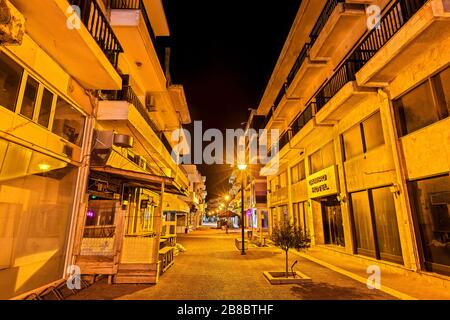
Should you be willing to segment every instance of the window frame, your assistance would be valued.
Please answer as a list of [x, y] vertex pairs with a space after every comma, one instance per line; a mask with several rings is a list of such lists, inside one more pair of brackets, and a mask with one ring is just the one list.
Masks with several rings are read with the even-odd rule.
[[[373, 196], [373, 190], [388, 188], [392, 186], [392, 184], [388, 185], [383, 185], [368, 189], [358, 190], [349, 193], [349, 200], [351, 228], [351, 232], [353, 240], [353, 246], [352, 250], [354, 254], [366, 256], [376, 259], [380, 261], [384, 261], [401, 265], [404, 265], [403, 248], [400, 257], [392, 256], [394, 258], [389, 258], [390, 255], [386, 255], [381, 253], [380, 246], [378, 238], [378, 233], [376, 227], [376, 215]], [[368, 249], [362, 248], [358, 248], [357, 232], [355, 219], [355, 215], [352, 196], [356, 193], [361, 193], [364, 192], [369, 202], [370, 215], [370, 228], [372, 232], [373, 241], [374, 247], [374, 251], [372, 252]], [[397, 222], [397, 226], [399, 234], [400, 243], [401, 245], [400, 230], [400, 224], [396, 216]]]
[[16, 61], [14, 57], [8, 53], [2, 50], [0, 50], [0, 55], [3, 54], [6, 58], [10, 60], [15, 64], [22, 69], [21, 77], [20, 78], [19, 85], [16, 92], [16, 96], [14, 105], [12, 106], [12, 110], [0, 104], [0, 108], [1, 107], [7, 110], [16, 114], [18, 113], [18, 109], [22, 102], [21, 100], [22, 94], [22, 90], [24, 81], [24, 77], [25, 79], [28, 72], [24, 66]]
[[[447, 66], [429, 76], [424, 80], [419, 82], [396, 98], [392, 100], [392, 106], [394, 113], [395, 117], [396, 131], [399, 138], [405, 137], [418, 131], [428, 127], [433, 124], [446, 119], [450, 117], [450, 109], [446, 117], [442, 117], [441, 110], [442, 112], [442, 108], [449, 108], [445, 105], [446, 106], [441, 105], [442, 101], [441, 102], [442, 97], [439, 96], [439, 92], [443, 92], [442, 82], [437, 79], [442, 73], [450, 69], [450, 66]], [[431, 105], [432, 111], [438, 120], [430, 124], [410, 132], [407, 132], [406, 122], [403, 118], [400, 106], [403, 107], [402, 103], [402, 99], [409, 94], [420, 87], [425, 84], [429, 85], [428, 86], [432, 97]]]
[[[383, 130], [383, 124], [381, 116], [381, 112], [382, 111], [378, 110], [366, 117], [358, 123], [352, 126], [340, 134], [341, 145], [344, 162], [354, 159], [362, 155], [365, 156], [369, 152], [378, 148], [385, 145], [386, 141]], [[381, 121], [381, 131], [383, 135], [383, 144], [378, 145], [370, 149], [367, 148], [366, 134], [364, 130], [364, 123], [368, 120], [373, 117], [378, 114], [379, 114]], [[361, 144], [362, 153], [359, 153], [350, 157], [347, 154], [345, 146], [345, 142], [344, 135], [351, 130], [359, 126], [359, 136]]]

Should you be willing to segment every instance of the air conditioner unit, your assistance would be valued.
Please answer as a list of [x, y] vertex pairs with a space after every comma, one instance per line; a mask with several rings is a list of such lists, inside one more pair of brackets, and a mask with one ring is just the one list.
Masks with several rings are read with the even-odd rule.
[[155, 112], [157, 111], [156, 104], [156, 100], [154, 96], [150, 94], [146, 94], [145, 105], [148, 112]]
[[134, 143], [134, 138], [128, 135], [118, 134], [114, 134], [114, 145], [124, 148], [132, 148]]

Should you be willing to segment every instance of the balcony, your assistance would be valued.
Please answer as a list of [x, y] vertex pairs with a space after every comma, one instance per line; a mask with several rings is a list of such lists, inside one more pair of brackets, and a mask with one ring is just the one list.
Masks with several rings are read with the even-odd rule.
[[165, 164], [169, 168], [173, 171], [175, 164], [171, 157], [171, 149], [164, 135], [163, 135], [150, 117], [148, 112], [136, 94], [130, 86], [126, 86], [120, 91], [104, 92], [104, 100], [100, 101], [97, 119], [100, 121], [104, 130], [114, 130], [134, 137], [139, 142], [135, 144], [137, 153], [146, 156], [150, 153]]
[[334, 74], [319, 91], [315, 96], [316, 102], [316, 119], [317, 123], [321, 124], [339, 121], [352, 110], [369, 97], [376, 99], [377, 91], [376, 89], [362, 87], [358, 86], [355, 80], [356, 71], [362, 65], [360, 61], [351, 60], [347, 60]]
[[[435, 47], [437, 43], [444, 43], [448, 36], [448, 31], [450, 27], [450, 7], [445, 0], [409, 0], [394, 1], [394, 3], [382, 18], [379, 29], [374, 29], [361, 43], [357, 49], [358, 53], [365, 57], [366, 62], [356, 76], [359, 85], [384, 87], [407, 67], [411, 60], [425, 54], [431, 47]], [[433, 58], [426, 57], [429, 63]], [[408, 27], [402, 28], [406, 23]], [[444, 45], [444, 50], [449, 50]]]
[[125, 50], [125, 55], [129, 63], [130, 73], [134, 75], [135, 81], [148, 92], [160, 92], [166, 90], [166, 79], [161, 62], [164, 57], [164, 53], [159, 50], [156, 44], [156, 36], [147, 9], [149, 5], [144, 4], [144, 0], [110, 0], [109, 4], [111, 11], [111, 24]]
[[[391, 5], [381, 19], [379, 28], [375, 28], [364, 37], [354, 50], [335, 72], [331, 78], [324, 84], [315, 97], [317, 105], [317, 115], [316, 119], [319, 124], [325, 121], [338, 121], [360, 102], [368, 96], [377, 94], [375, 89], [361, 87], [361, 81], [357, 81], [357, 73], [365, 66], [370, 63], [372, 58], [391, 40], [412, 17], [416, 19], [422, 20], [421, 15], [414, 16], [427, 0], [396, 0]], [[396, 65], [395, 71], [392, 71], [392, 77], [399, 73]], [[403, 57], [406, 63], [412, 59]], [[404, 32], [411, 33], [410, 30], [403, 29]], [[432, 0], [427, 6], [431, 6]]]
[[[116, 90], [121, 88], [121, 79], [116, 70], [118, 62], [119, 55], [123, 50], [106, 17], [95, 0], [41, 0], [37, 6], [35, 1], [23, 0], [12, 0], [13, 4], [26, 18], [26, 29], [31, 38], [36, 42], [75, 79], [84, 87], [88, 89], [96, 89]], [[78, 21], [75, 13], [68, 14], [71, 5], [79, 6], [80, 16]], [[73, 22], [74, 27], [68, 27], [68, 22]]]
[[319, 60], [315, 61], [311, 60], [310, 56], [311, 44], [307, 43], [302, 50], [295, 63], [290, 73], [287, 78], [287, 83], [289, 87], [287, 91], [287, 96], [293, 96], [297, 97], [304, 96], [308, 89], [314, 86], [318, 82], [316, 81], [321, 81], [320, 77], [327, 66], [327, 62]]
[[365, 11], [365, 4], [369, 4], [376, 1], [357, 1], [329, 0], [325, 6], [317, 22], [310, 35], [312, 45], [309, 57], [313, 60], [329, 60], [333, 58], [336, 61], [340, 61], [364, 33], [366, 29], [366, 23], [367, 15]]

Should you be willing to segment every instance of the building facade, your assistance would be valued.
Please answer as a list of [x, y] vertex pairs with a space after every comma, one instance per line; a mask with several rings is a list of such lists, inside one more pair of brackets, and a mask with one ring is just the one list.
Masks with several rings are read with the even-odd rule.
[[[23, 296], [67, 277], [71, 265], [76, 265], [84, 275], [107, 274], [113, 282], [156, 283], [159, 275], [159, 251], [165, 207], [169, 204], [188, 205], [179, 198], [190, 197], [188, 176], [171, 156], [172, 148], [177, 142], [171, 141], [172, 132], [191, 122], [183, 86], [171, 84], [169, 66], [170, 50], [163, 45], [170, 33], [161, 1], [67, 0], [43, 1], [38, 6], [31, 1], [2, 1], [1, 5], [3, 18], [0, 27], [0, 235], [2, 251], [0, 255], [0, 298]], [[136, 277], [136, 267], [142, 276]]]
[[[285, 217], [311, 236], [314, 247], [336, 257], [346, 255], [365, 265], [376, 264], [384, 268], [408, 275], [417, 274], [428, 277], [434, 283], [448, 285], [450, 270], [450, 175], [450, 121], [450, 88], [448, 84], [450, 73], [450, 56], [447, 48], [450, 43], [450, 9], [447, 2], [441, 0], [419, 1], [404, 0], [386, 1], [319, 1], [303, 1], [258, 109], [258, 114], [266, 116], [265, 129], [280, 129], [278, 156], [263, 169], [279, 166], [278, 174], [268, 176], [268, 201], [271, 228]], [[375, 7], [380, 9], [380, 16], [372, 14]]]

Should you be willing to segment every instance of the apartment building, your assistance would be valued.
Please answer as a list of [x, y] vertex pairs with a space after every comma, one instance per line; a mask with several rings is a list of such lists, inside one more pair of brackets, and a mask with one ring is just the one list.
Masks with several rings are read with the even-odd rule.
[[258, 109], [258, 114], [266, 116], [265, 129], [280, 129], [278, 157], [262, 169], [280, 166], [277, 174], [268, 176], [268, 204], [272, 226], [285, 217], [311, 235], [314, 248], [336, 257], [353, 257], [356, 263], [378, 266], [401, 273], [426, 277], [434, 284], [448, 285], [450, 270], [450, 118], [450, 88], [448, 84], [450, 75], [450, 7], [448, 1], [438, 0], [349, 1], [329, 0], [306, 0], [302, 3]]
[[179, 197], [189, 196], [189, 179], [171, 156], [171, 133], [191, 121], [183, 87], [171, 83], [169, 69], [169, 50], [160, 46], [170, 33], [161, 1], [67, 0], [23, 1], [0, 1], [2, 12], [0, 59], [0, 238], [2, 250], [0, 254], [0, 299], [23, 295], [64, 278], [74, 264], [85, 275], [109, 274], [111, 282], [157, 283], [159, 274], [158, 254], [164, 206], [176, 202], [184, 203]]

